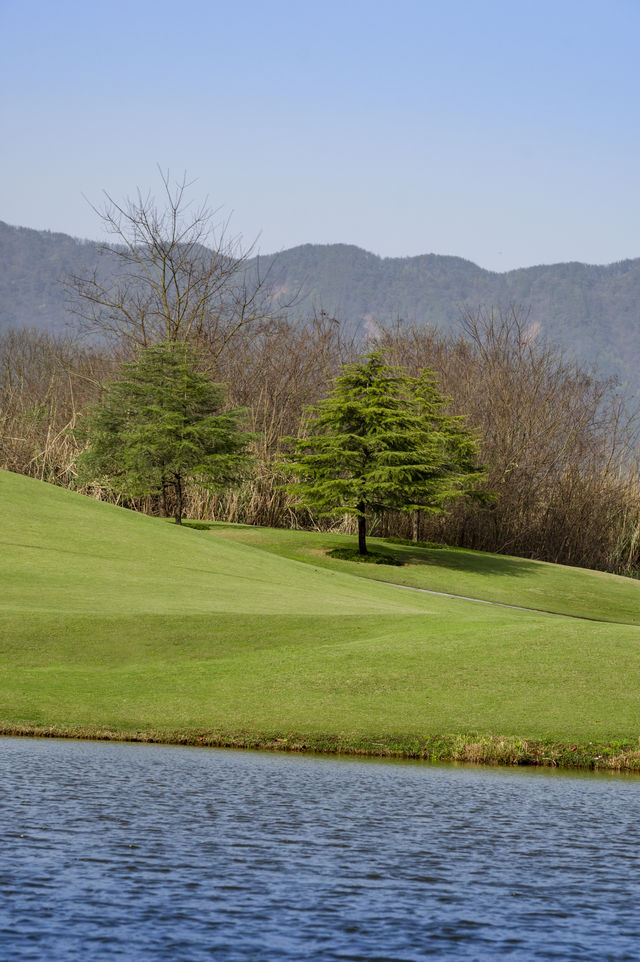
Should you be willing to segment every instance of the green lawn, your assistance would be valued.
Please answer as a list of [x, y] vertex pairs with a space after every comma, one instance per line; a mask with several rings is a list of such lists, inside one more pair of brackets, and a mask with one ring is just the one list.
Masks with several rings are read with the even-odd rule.
[[582, 618], [640, 625], [640, 582], [606, 573], [487, 553], [453, 548], [429, 548], [369, 537], [368, 544], [371, 550], [390, 554], [404, 563], [402, 568], [340, 561], [327, 557], [327, 552], [333, 548], [355, 544], [355, 539], [341, 535], [259, 528], [240, 525], [213, 524], [210, 530], [214, 536], [257, 547], [278, 555], [353, 574], [359, 577], [444, 592]]
[[[0, 500], [3, 510], [0, 553], [0, 722], [3, 731], [48, 727], [87, 734], [105, 729], [126, 734], [243, 743], [284, 743], [284, 739], [318, 747], [410, 750], [425, 741], [457, 735], [552, 741], [568, 745], [624, 743], [637, 747], [640, 725], [640, 583], [612, 576], [478, 553], [384, 545], [411, 562], [403, 567], [362, 565], [328, 559], [325, 550], [345, 541], [337, 536], [218, 525], [206, 530], [180, 528], [6, 472], [0, 472]], [[593, 621], [494, 607], [429, 595], [381, 583], [386, 580], [597, 619]]]

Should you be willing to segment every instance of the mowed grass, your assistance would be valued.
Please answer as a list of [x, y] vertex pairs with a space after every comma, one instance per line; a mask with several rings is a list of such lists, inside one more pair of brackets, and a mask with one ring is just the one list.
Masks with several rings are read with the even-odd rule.
[[[412, 739], [470, 733], [586, 744], [637, 743], [640, 735], [640, 585], [632, 580], [475, 553], [385, 545], [410, 562], [403, 567], [367, 566], [327, 559], [326, 551], [341, 541], [331, 536], [217, 525], [210, 530], [183, 529], [16, 475], [0, 471], [0, 723], [5, 731], [43, 727], [80, 731], [103, 729], [126, 733], [218, 732], [222, 740], [244, 734], [254, 741], [291, 737], [316, 746], [332, 739], [342, 745], [407, 746]], [[381, 583], [385, 580], [579, 615], [599, 622], [502, 608], [433, 596]]]
[[402, 567], [354, 563], [330, 558], [328, 552], [335, 548], [355, 545], [355, 539], [343, 535], [283, 530], [217, 523], [211, 525], [210, 533], [219, 538], [254, 546], [277, 555], [353, 574], [358, 577], [398, 584], [593, 620], [640, 625], [640, 582], [602, 572], [456, 548], [428, 547], [372, 537], [367, 542], [373, 552], [386, 553], [402, 563]]

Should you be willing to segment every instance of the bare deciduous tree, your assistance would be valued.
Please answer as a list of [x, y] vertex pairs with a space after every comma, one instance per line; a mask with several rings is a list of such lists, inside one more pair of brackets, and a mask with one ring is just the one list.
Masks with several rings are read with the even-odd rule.
[[226, 350], [218, 359], [215, 370], [216, 378], [228, 384], [230, 403], [248, 409], [251, 429], [254, 436], [253, 448], [255, 468], [251, 484], [219, 496], [213, 495], [206, 505], [193, 503], [194, 513], [205, 518], [209, 514], [231, 520], [273, 526], [307, 526], [312, 522], [307, 511], [294, 506], [293, 499], [284, 484], [287, 479], [276, 465], [281, 459], [281, 437], [298, 433], [306, 405], [316, 402], [327, 393], [331, 381], [343, 364], [356, 358], [359, 352], [356, 335], [324, 311], [307, 320], [294, 321], [283, 318], [274, 318], [239, 334], [234, 340], [232, 350]]
[[0, 467], [57, 483], [68, 484], [74, 480], [77, 446], [70, 432], [79, 411], [97, 396], [100, 382], [112, 368], [112, 359], [101, 351], [80, 344], [69, 336], [51, 334], [37, 330], [21, 329], [0, 334]]
[[161, 173], [162, 189], [161, 202], [138, 191], [136, 197], [118, 204], [106, 191], [103, 207], [93, 207], [114, 242], [104, 244], [101, 251], [109, 255], [116, 272], [95, 270], [90, 276], [72, 276], [67, 280], [71, 310], [78, 316], [83, 327], [127, 348], [161, 342], [194, 340], [216, 357], [237, 332], [291, 305], [274, 301], [273, 264], [263, 275], [252, 245], [245, 249], [241, 238], [228, 235], [228, 222], [216, 223], [217, 212], [204, 203], [195, 207], [188, 197], [191, 184], [184, 177], [173, 185], [168, 174]]

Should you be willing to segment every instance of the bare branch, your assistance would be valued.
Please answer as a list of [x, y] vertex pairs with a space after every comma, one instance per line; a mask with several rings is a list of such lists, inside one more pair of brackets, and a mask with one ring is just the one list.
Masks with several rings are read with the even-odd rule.
[[192, 183], [185, 176], [173, 184], [168, 173], [160, 172], [162, 190], [159, 202], [153, 195], [140, 193], [120, 203], [105, 191], [102, 207], [91, 205], [114, 241], [101, 246], [106, 266], [90, 275], [70, 277], [67, 282], [71, 307], [84, 329], [129, 347], [157, 342], [195, 340], [208, 347], [215, 357], [240, 330], [269, 318], [292, 303], [277, 303], [274, 293], [274, 263], [262, 274], [259, 261], [251, 262], [255, 245], [244, 248], [241, 237], [229, 234], [229, 219], [219, 221], [219, 209], [211, 209], [206, 201], [196, 206], [188, 196]]

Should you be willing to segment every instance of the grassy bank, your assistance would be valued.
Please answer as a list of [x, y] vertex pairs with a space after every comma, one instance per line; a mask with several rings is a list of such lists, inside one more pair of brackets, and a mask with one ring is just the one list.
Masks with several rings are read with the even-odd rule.
[[513, 737], [483, 736], [476, 734], [418, 736], [411, 738], [386, 732], [376, 736], [318, 734], [312, 735], [283, 731], [276, 732], [172, 729], [161, 728], [147, 731], [117, 730], [101, 727], [64, 727], [3, 724], [0, 728], [0, 736], [77, 739], [256, 750], [265, 751], [412, 759], [425, 761], [514, 766], [518, 765], [570, 769], [588, 769], [594, 771], [640, 773], [640, 745], [627, 743], [599, 744], [573, 744], [549, 740], [529, 740]]
[[[470, 552], [383, 545], [403, 557], [404, 567], [360, 565], [329, 558], [325, 553], [341, 541], [334, 536], [217, 525], [210, 530], [182, 529], [18, 476], [0, 472], [0, 502], [4, 506], [0, 566], [0, 732], [30, 733], [435, 758], [637, 769], [640, 726], [640, 583], [613, 576]], [[386, 580], [557, 612], [525, 612], [423, 594], [381, 583]]]

